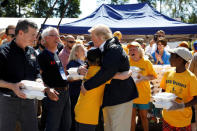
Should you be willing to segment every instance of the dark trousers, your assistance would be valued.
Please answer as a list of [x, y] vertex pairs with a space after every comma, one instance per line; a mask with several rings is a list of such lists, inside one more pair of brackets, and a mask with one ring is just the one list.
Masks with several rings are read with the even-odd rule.
[[71, 126], [71, 108], [69, 94], [68, 90], [66, 91], [58, 91], [59, 93], [59, 100], [57, 101], [51, 101], [48, 97], [46, 100], [47, 115], [46, 120], [46, 131], [69, 131]]
[[84, 124], [76, 122], [76, 131], [95, 131], [96, 127], [96, 125]]
[[35, 102], [34, 100], [17, 98], [13, 97], [5, 96], [4, 94], [0, 94], [0, 131], [14, 131], [16, 127], [16, 121], [19, 121], [21, 128], [22, 131], [38, 131], [38, 124], [36, 116]]
[[40, 124], [40, 129], [38, 130], [43, 131], [44, 131], [46, 126], [47, 110], [47, 103], [46, 105], [47, 101], [47, 97], [45, 97], [42, 101], [42, 110]]
[[78, 97], [78, 95], [74, 96], [72, 96], [70, 97], [71, 103], [71, 117], [72, 121], [71, 130], [69, 131], [75, 131], [76, 125], [75, 117], [75, 113], [74, 110], [77, 103]]

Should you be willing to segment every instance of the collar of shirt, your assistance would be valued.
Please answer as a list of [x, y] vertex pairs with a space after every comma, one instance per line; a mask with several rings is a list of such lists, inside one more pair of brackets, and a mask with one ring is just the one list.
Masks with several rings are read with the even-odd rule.
[[52, 57], [54, 56], [54, 53], [53, 53], [46, 48], [45, 47], [46, 52]]
[[72, 50], [68, 49], [69, 48], [65, 46], [63, 50], [65, 51], [62, 51], [68, 54], [70, 54], [70, 51]]
[[105, 40], [99, 47], [99, 48], [101, 51], [102, 53], [104, 50], [104, 46], [106, 42]]
[[15, 38], [12, 42], [11, 40], [11, 44], [10, 42], [11, 46], [15, 49], [15, 51], [23, 53], [27, 53], [29, 51], [29, 47], [27, 46], [24, 51], [21, 47], [19, 47], [15, 41]]

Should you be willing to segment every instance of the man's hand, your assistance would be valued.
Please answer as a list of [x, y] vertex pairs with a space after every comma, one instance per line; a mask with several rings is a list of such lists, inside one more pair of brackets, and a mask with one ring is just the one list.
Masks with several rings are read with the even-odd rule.
[[85, 66], [80, 66], [77, 71], [80, 75], [85, 75], [87, 72], [87, 67]]
[[11, 90], [16, 94], [19, 98], [26, 99], [26, 95], [21, 91], [21, 88], [25, 85], [23, 83], [19, 82], [18, 83], [12, 84]]
[[81, 86], [81, 92], [84, 96], [87, 91], [85, 88], [83, 84]]
[[47, 87], [48, 88], [45, 88], [44, 92], [46, 92], [50, 100], [56, 101], [60, 100], [59, 99], [58, 95], [60, 94], [56, 91], [57, 90], [51, 89]]
[[136, 84], [141, 82], [145, 80], [145, 76], [144, 76], [141, 74], [140, 74], [136, 77], [138, 78], [135, 83], [136, 83]]

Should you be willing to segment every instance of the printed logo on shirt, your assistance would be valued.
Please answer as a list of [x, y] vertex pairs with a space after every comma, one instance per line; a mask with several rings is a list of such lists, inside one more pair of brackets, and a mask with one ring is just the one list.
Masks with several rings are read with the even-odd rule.
[[174, 80], [173, 81], [171, 80], [166, 80], [166, 83], [168, 83], [179, 86], [185, 88], [186, 88], [186, 84], [183, 84]]
[[36, 58], [34, 54], [31, 54], [30, 59], [35, 60]]
[[52, 65], [55, 65], [56, 62], [54, 61], [50, 61], [51, 66]]

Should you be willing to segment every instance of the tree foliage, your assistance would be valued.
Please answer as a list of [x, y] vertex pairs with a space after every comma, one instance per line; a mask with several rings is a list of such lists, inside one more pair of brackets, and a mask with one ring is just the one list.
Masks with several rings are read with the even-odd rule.
[[97, 0], [97, 3], [103, 4], [101, 3], [110, 4], [125, 4], [129, 2], [129, 0]]
[[197, 23], [196, 12], [197, 14], [197, 0], [138, 0], [138, 2], [146, 2], [150, 4], [154, 7], [158, 9], [158, 8], [160, 9], [159, 11], [164, 14], [172, 18], [180, 18], [182, 22]]
[[[66, 4], [68, 0], [58, 0], [54, 9], [51, 13], [50, 11], [53, 5], [53, 3], [57, 0], [0, 0], [0, 17], [48, 17], [46, 16], [53, 17], [58, 17], [62, 16]], [[71, 17], [75, 18], [79, 16], [81, 12], [79, 8], [80, 4], [80, 0], [71, 0], [71, 1], [67, 9], [66, 10], [66, 14], [65, 12], [64, 17]]]
[[64, 17], [75, 18], [77, 18], [81, 13], [80, 9], [79, 8], [80, 4], [80, 0], [71, 0], [69, 6], [67, 8], [65, 13], [64, 13], [66, 2], [67, 4], [68, 0], [58, 0], [58, 3], [56, 4], [60, 5], [54, 9], [55, 11], [55, 16], [60, 17], [64, 14]]

